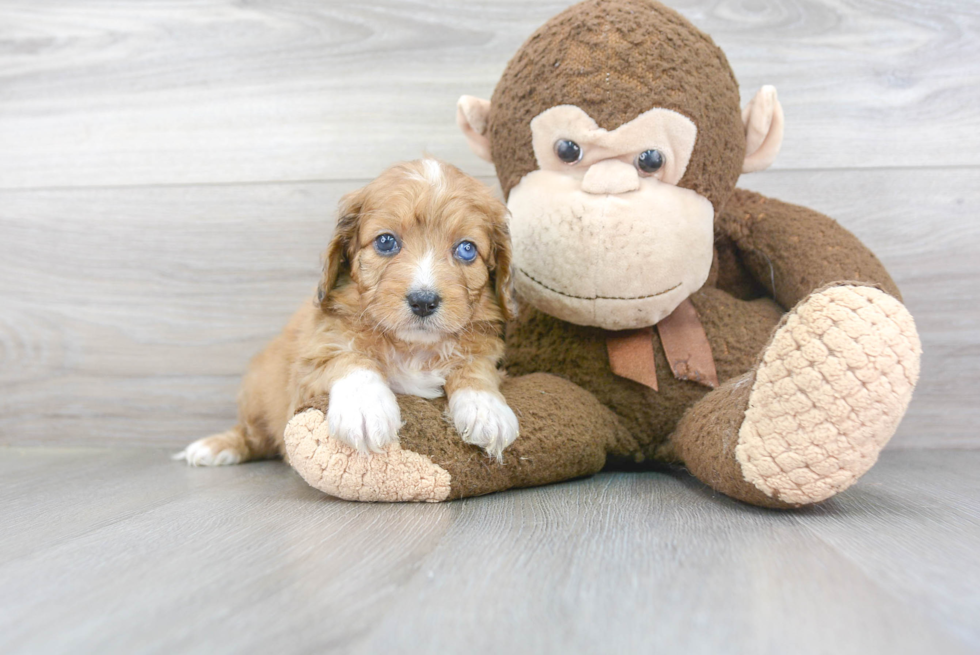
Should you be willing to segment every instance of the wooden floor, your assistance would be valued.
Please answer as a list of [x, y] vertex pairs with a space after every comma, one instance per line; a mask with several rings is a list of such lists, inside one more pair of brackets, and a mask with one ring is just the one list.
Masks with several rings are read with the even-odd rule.
[[980, 451], [891, 451], [856, 487], [820, 507], [786, 514], [745, 506], [716, 495], [682, 472], [610, 473], [570, 483], [438, 505], [377, 505], [348, 503], [320, 495], [279, 461], [216, 469], [193, 469], [168, 460], [166, 451], [151, 449], [7, 448], [0, 453], [0, 653], [18, 653], [557, 653], [948, 654], [980, 651]]

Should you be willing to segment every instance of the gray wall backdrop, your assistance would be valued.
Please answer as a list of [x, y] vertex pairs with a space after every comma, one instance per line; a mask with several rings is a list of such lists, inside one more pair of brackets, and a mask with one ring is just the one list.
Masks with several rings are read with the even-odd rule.
[[[399, 2], [157, 2], [0, 0], [0, 444], [164, 444], [173, 446], [231, 425], [237, 384], [248, 360], [311, 292], [338, 198], [395, 161], [432, 153], [493, 184], [493, 169], [470, 153], [454, 124], [455, 101], [463, 92], [488, 97], [509, 57], [535, 28], [569, 2], [426, 0]], [[671, 3], [726, 50], [748, 100], [761, 84], [777, 85], [788, 123], [783, 151], [771, 171], [744, 177], [741, 185], [830, 214], [872, 246], [899, 282], [925, 342], [924, 374], [912, 406], [891, 447], [979, 446], [980, 296], [980, 3], [955, 1], [846, 0], [712, 1], [676, 0]]]

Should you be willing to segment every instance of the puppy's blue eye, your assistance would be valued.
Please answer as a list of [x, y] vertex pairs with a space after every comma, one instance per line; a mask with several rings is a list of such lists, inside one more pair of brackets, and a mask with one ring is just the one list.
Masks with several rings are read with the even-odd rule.
[[476, 245], [469, 241], [462, 241], [455, 247], [454, 254], [455, 257], [460, 260], [467, 263], [474, 261], [476, 259], [478, 252]]
[[400, 248], [398, 241], [392, 234], [380, 234], [374, 241], [375, 250], [380, 254], [386, 256], [390, 256], [396, 254]]

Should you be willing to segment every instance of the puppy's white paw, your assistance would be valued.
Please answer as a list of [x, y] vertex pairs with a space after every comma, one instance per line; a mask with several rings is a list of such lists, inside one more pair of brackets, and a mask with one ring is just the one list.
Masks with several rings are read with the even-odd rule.
[[394, 394], [379, 374], [365, 369], [358, 369], [337, 381], [331, 386], [327, 416], [329, 435], [365, 454], [381, 451], [384, 446], [397, 441], [397, 434], [401, 424], [400, 411]]
[[465, 442], [484, 448], [489, 455], [495, 458], [498, 462], [502, 461], [502, 452], [518, 437], [519, 429], [517, 417], [501, 396], [490, 392], [470, 389], [462, 389], [453, 394], [449, 401], [449, 411], [457, 431]]
[[226, 441], [219, 435], [203, 438], [193, 442], [182, 451], [172, 456], [173, 460], [185, 460], [189, 466], [218, 466], [239, 464], [242, 460], [242, 455], [236, 450], [228, 446]]

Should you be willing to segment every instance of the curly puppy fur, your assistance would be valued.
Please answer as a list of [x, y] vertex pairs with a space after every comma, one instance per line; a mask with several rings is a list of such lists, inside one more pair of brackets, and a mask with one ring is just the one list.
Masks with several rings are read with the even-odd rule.
[[[394, 392], [430, 398], [449, 395], [449, 415], [465, 441], [483, 447], [496, 459], [517, 436], [517, 420], [499, 391], [502, 375], [497, 367], [505, 348], [500, 336], [504, 320], [512, 315], [510, 249], [505, 207], [485, 186], [451, 166], [428, 158], [391, 167], [374, 181], [342, 198], [337, 228], [327, 250], [316, 302], [302, 305], [277, 338], [250, 363], [239, 396], [239, 424], [228, 431], [196, 441], [175, 457], [194, 465], [220, 465], [285, 455], [282, 432], [297, 409], [319, 395], [330, 394], [330, 435], [363, 453], [375, 452], [396, 441], [401, 419]], [[428, 314], [412, 307], [412, 295], [422, 293], [436, 304]], [[476, 259], [465, 261], [456, 249], [466, 241], [476, 247]], [[377, 247], [381, 236], [394, 239], [393, 253]]]

